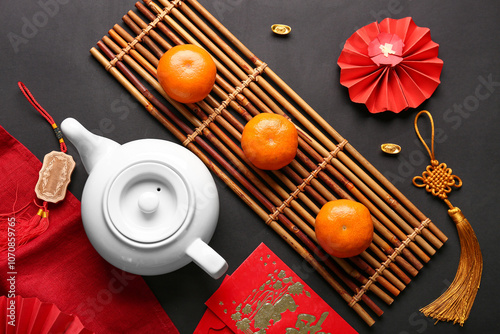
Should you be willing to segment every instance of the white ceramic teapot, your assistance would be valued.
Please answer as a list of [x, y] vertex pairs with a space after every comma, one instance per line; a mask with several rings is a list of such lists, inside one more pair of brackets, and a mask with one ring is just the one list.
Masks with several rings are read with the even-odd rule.
[[181, 146], [167, 141], [154, 139], [141, 139], [121, 145], [109, 139], [92, 134], [73, 118], [67, 118], [60, 124], [64, 134], [77, 148], [84, 166], [89, 175], [84, 188], [81, 201], [82, 220], [89, 240], [101, 256], [115, 266], [128, 272], [143, 275], [156, 275], [171, 272], [193, 261], [214, 278], [219, 278], [224, 274], [228, 266], [225, 260], [207, 244], [215, 231], [219, 212], [219, 201], [215, 183], [208, 169], [193, 153]]

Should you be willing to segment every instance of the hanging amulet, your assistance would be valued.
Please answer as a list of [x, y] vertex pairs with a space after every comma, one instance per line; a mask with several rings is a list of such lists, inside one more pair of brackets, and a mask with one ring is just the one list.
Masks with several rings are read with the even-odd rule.
[[462, 180], [457, 176], [452, 174], [452, 169], [447, 167], [446, 163], [440, 163], [436, 160], [432, 160], [431, 163], [422, 174], [422, 176], [417, 176], [413, 178], [413, 184], [418, 187], [425, 187], [426, 191], [441, 199], [446, 199], [451, 191], [453, 187], [458, 188], [462, 186]]
[[47, 202], [56, 203], [64, 199], [66, 194], [68, 183], [69, 185], [71, 175], [75, 166], [75, 162], [71, 156], [62, 152], [53, 151], [45, 155], [42, 167], [39, 173], [39, 178], [35, 188], [35, 192], [38, 198]]

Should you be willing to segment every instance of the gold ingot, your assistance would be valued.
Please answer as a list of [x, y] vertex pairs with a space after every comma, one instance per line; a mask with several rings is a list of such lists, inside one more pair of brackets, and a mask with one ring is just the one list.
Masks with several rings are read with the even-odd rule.
[[390, 143], [386, 143], [381, 145], [381, 150], [386, 153], [391, 154], [397, 154], [401, 152], [401, 148], [399, 145]]
[[283, 24], [275, 24], [271, 26], [272, 31], [277, 34], [281, 35], [285, 35], [291, 32], [291, 27], [288, 26]]

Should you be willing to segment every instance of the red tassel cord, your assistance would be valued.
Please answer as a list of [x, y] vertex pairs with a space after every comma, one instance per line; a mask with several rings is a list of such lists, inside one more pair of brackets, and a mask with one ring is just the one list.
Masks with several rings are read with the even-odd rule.
[[[44, 201], [42, 205], [38, 205], [35, 200], [31, 203], [31, 202], [19, 209], [10, 213], [0, 214], [0, 252], [6, 251], [14, 241], [16, 246], [22, 246], [44, 233], [49, 228], [49, 210], [47, 209], [48, 203]], [[33, 206], [32, 204], [39, 208], [36, 214], [30, 217], [25, 213]]]
[[22, 82], [18, 82], [18, 85], [21, 91], [30, 103], [49, 123], [52, 127], [60, 145], [60, 150], [65, 153], [67, 152], [67, 148], [63, 138], [62, 133], [57, 125], [53, 119], [50, 115], [35, 99], [31, 93], [28, 89]]
[[[25, 218], [25, 213], [31, 205], [31, 202], [22, 207], [22, 208], [6, 214], [0, 214], [0, 242], [0, 252], [7, 250], [13, 241], [18, 246], [26, 244], [44, 233], [49, 228], [49, 216], [48, 203], [46, 200], [54, 202], [50, 199], [38, 197], [42, 202], [41, 206], [34, 199], [34, 203], [38, 208], [38, 212], [29, 218]], [[45, 118], [52, 127], [59, 142], [61, 152], [65, 153], [67, 148], [59, 128], [51, 116], [36, 100], [28, 89], [22, 82], [18, 82], [18, 86], [23, 94], [34, 108]], [[17, 192], [16, 197], [14, 204], [17, 202]]]
[[47, 202], [44, 202], [42, 206], [39, 206], [38, 212], [30, 220], [23, 224], [20, 224], [19, 233], [19, 237], [17, 237], [17, 241], [19, 246], [24, 245], [44, 233], [48, 229], [49, 225], [49, 211], [47, 208]]

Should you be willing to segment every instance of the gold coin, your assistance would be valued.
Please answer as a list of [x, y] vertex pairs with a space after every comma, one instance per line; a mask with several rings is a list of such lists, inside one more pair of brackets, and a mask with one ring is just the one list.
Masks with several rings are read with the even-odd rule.
[[271, 26], [272, 31], [277, 34], [281, 35], [285, 35], [289, 33], [290, 33], [291, 29], [289, 26], [281, 24], [275, 24]]
[[401, 148], [399, 145], [390, 143], [386, 143], [381, 145], [381, 150], [386, 153], [391, 154], [397, 154], [401, 152]]

